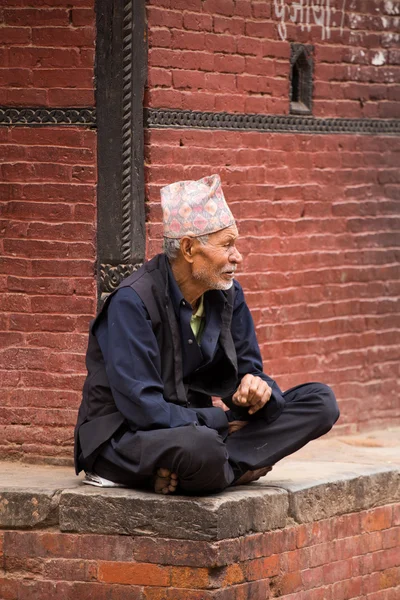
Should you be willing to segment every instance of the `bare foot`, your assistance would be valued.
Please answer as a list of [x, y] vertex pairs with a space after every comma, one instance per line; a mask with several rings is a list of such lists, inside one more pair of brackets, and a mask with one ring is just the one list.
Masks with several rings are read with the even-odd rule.
[[164, 468], [159, 468], [156, 473], [154, 487], [156, 494], [169, 494], [175, 492], [178, 483], [178, 479], [177, 474], [173, 473], [169, 470]]
[[252, 482], [257, 480], [265, 475], [272, 470], [272, 466], [269, 466], [252, 471], [248, 471], [243, 474], [233, 485], [244, 485]]

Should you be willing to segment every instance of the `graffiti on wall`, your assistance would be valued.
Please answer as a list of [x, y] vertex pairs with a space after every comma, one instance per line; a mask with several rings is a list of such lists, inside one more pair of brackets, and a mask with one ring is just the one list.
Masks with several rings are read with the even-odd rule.
[[335, 0], [298, 0], [291, 2], [288, 0], [273, 0], [274, 5], [275, 15], [279, 21], [278, 28], [278, 32], [280, 37], [284, 42], [287, 38], [287, 22], [291, 22], [299, 25], [302, 31], [306, 30], [310, 31], [313, 24], [321, 27], [321, 34], [322, 40], [329, 39], [331, 35], [331, 27], [339, 27], [341, 35], [343, 31], [346, 4], [346, 0], [336, 0], [339, 5], [341, 5], [339, 9], [334, 6]]

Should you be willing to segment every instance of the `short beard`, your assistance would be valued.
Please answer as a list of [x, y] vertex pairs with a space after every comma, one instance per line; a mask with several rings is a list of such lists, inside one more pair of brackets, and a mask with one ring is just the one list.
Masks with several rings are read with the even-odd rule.
[[219, 281], [217, 282], [213, 281], [208, 272], [202, 270], [195, 273], [193, 273], [193, 277], [197, 280], [207, 284], [208, 289], [220, 290], [225, 291], [229, 290], [233, 284], [233, 280], [225, 282], [223, 281]]

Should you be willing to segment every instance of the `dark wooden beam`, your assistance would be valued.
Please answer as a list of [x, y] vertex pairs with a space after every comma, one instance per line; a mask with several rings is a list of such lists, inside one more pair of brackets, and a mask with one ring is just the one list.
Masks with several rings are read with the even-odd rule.
[[145, 253], [144, 172], [143, 143], [143, 95], [147, 72], [147, 29], [145, 0], [96, 0], [97, 41], [96, 46], [96, 97], [98, 140], [98, 171], [97, 268], [99, 301], [117, 286], [121, 280], [143, 262]]

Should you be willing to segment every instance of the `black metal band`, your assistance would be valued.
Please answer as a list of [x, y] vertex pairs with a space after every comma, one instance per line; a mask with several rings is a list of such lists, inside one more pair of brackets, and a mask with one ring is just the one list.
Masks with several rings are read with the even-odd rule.
[[18, 107], [0, 107], [0, 126], [21, 125], [43, 126], [46, 125], [74, 125], [92, 127], [96, 127], [96, 113], [95, 108], [90, 107], [86, 108], [48, 108], [42, 107], [38, 108]]
[[[296, 116], [230, 113], [220, 113], [149, 108], [145, 110], [145, 127], [150, 128], [193, 128], [251, 130], [282, 133], [339, 133], [394, 135], [400, 134], [400, 119], [354, 119], [332, 118], [318, 118], [306, 116]], [[90, 127], [96, 127], [96, 108], [38, 108], [16, 107], [0, 107], [0, 126], [28, 126], [70, 125]]]
[[246, 131], [253, 130], [268, 132], [291, 133], [315, 133], [325, 134], [329, 133], [342, 134], [363, 134], [396, 135], [400, 134], [400, 120], [370, 119], [318, 118], [313, 117], [292, 115], [288, 116], [253, 114], [225, 113], [201, 112], [166, 109], [156, 109], [150, 108], [145, 110], [145, 123], [148, 128], [183, 128], [230, 129]]

